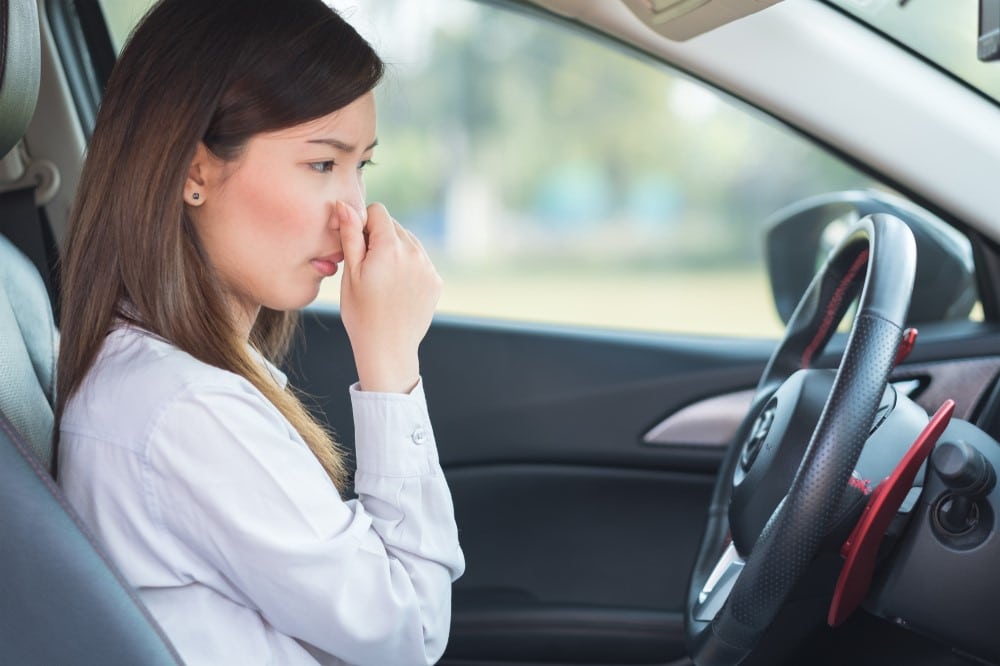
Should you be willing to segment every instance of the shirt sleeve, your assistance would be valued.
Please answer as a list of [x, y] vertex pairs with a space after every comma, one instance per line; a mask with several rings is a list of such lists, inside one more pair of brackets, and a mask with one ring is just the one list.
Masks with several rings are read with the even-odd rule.
[[164, 405], [151, 432], [147, 453], [151, 512], [206, 569], [188, 575], [255, 609], [276, 629], [353, 664], [430, 664], [438, 661], [447, 643], [451, 606], [451, 584], [464, 570], [450, 494], [440, 467], [420, 385], [410, 395], [372, 394], [351, 390], [356, 426], [358, 500], [344, 502], [315, 457], [270, 403], [250, 388], [212, 387], [188, 388]]

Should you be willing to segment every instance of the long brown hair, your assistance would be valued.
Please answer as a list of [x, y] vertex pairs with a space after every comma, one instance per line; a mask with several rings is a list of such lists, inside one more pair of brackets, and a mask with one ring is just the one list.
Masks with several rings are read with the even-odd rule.
[[[130, 38], [111, 74], [89, 147], [70, 223], [62, 269], [61, 341], [58, 366], [57, 421], [93, 363], [116, 317], [128, 318], [200, 360], [246, 378], [273, 403], [305, 440], [338, 488], [346, 487], [344, 458], [327, 431], [314, 420], [291, 389], [282, 390], [253, 357], [236, 332], [221, 283], [209, 261], [182, 200], [183, 187], [198, 141], [224, 160], [236, 159], [252, 135], [291, 127], [332, 113], [374, 88], [383, 74], [383, 63], [364, 39], [322, 0], [162, 0], [150, 10]], [[251, 334], [250, 344], [276, 363], [287, 350], [297, 315], [262, 308]]]

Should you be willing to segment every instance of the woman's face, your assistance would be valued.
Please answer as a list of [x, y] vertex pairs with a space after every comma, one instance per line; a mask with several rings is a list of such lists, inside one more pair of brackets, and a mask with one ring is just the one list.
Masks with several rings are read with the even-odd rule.
[[376, 141], [374, 94], [369, 92], [345, 107], [325, 117], [284, 130], [257, 135], [249, 140], [239, 158], [227, 164], [199, 145], [185, 186], [184, 199], [203, 245], [229, 293], [236, 316], [248, 331], [261, 305], [276, 310], [299, 309], [315, 299], [322, 279], [334, 274], [343, 258], [335, 203], [339, 200], [356, 209], [364, 221], [366, 208], [363, 169], [371, 157]]

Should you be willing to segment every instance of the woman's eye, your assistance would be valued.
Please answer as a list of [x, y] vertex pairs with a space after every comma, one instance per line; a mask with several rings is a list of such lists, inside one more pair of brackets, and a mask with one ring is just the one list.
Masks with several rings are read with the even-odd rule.
[[326, 161], [314, 162], [309, 164], [310, 168], [318, 172], [327, 173], [332, 171], [336, 163], [332, 160], [324, 160]]
[[361, 161], [358, 165], [358, 170], [362, 170], [368, 167], [372, 166], [376, 166], [376, 164], [373, 160], [369, 159]]

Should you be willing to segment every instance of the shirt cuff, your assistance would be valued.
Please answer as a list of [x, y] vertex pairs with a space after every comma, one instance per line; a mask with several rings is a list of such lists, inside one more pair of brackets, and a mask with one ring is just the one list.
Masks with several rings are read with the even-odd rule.
[[358, 472], [395, 477], [409, 477], [429, 474], [437, 464], [436, 444], [431, 426], [421, 379], [409, 394], [368, 392], [362, 391], [357, 383], [350, 387], [355, 426], [355, 443]]

